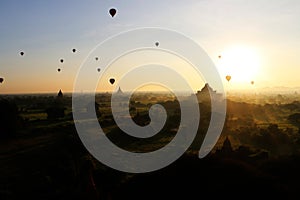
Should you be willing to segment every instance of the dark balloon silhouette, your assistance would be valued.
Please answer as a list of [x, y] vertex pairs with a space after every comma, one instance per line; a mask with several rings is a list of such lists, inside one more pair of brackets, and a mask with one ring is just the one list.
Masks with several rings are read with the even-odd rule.
[[75, 53], [76, 51], [75, 47], [73, 50], [72, 48], [72, 52]]
[[25, 53], [22, 51], [20, 53], [21, 56], [24, 56]]
[[0, 83], [3, 83], [4, 79], [5, 78], [0, 78]]
[[159, 42], [157, 42], [154, 44], [158, 47], [159, 46]]
[[59, 68], [56, 70], [59, 72], [62, 70]]
[[95, 59], [97, 62], [99, 58], [97, 57], [95, 57]]
[[113, 17], [116, 15], [117, 10], [115, 8], [111, 8], [109, 11], [109, 12], [112, 18]]
[[227, 74], [226, 79], [228, 82], [231, 80], [231, 76], [229, 75], [228, 76]]
[[109, 82], [113, 85], [114, 84], [115, 80], [114, 78], [110, 78]]
[[252, 86], [254, 83], [254, 81], [251, 81]]
[[60, 59], [60, 62], [63, 63], [65, 61], [62, 59]]
[[221, 56], [221, 55], [219, 55], [218, 57], [220, 60]]
[[102, 70], [99, 68], [96, 70], [99, 72]]

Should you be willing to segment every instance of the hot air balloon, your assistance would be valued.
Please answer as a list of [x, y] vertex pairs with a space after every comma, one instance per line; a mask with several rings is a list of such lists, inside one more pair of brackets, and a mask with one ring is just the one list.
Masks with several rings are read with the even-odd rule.
[[221, 56], [221, 55], [219, 55], [218, 57], [220, 60]]
[[228, 76], [227, 74], [226, 79], [228, 82], [231, 80], [231, 76], [229, 75]]
[[102, 70], [99, 68], [96, 70], [99, 72]]
[[112, 16], [110, 17], [114, 17], [117, 11], [115, 8], [111, 8], [109, 11], [109, 14]]
[[72, 52], [75, 53], [76, 51], [75, 47], [73, 50], [72, 48]]
[[252, 86], [254, 83], [254, 81], [251, 81]]
[[97, 57], [95, 57], [95, 59], [97, 62], [99, 58]]
[[0, 83], [3, 83], [4, 79], [5, 78], [0, 78]]
[[65, 61], [62, 59], [60, 59], [60, 62], [63, 63]]
[[159, 42], [157, 42], [154, 44], [158, 47], [159, 46]]
[[62, 70], [59, 68], [56, 70], [59, 72]]
[[110, 78], [109, 81], [112, 85], [114, 84], [115, 80], [114, 78]]
[[21, 56], [24, 56], [25, 53], [22, 51], [20, 53]]

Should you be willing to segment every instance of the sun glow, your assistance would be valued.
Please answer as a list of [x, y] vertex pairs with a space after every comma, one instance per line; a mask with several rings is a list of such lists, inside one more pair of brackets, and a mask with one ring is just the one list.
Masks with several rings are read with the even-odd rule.
[[225, 82], [226, 81], [225, 77], [227, 76], [231, 76], [230, 82], [247, 83], [249, 83], [257, 78], [261, 64], [260, 58], [258, 52], [257, 54], [257, 49], [246, 46], [234, 46], [227, 48], [217, 57], [219, 58], [218, 65], [220, 72], [224, 77]]

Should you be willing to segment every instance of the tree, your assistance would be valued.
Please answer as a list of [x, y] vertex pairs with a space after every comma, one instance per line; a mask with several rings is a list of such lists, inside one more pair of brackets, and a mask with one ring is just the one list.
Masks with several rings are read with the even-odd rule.
[[297, 127], [298, 127], [298, 133], [300, 133], [300, 113], [296, 113], [289, 115], [288, 120], [289, 122], [290, 120], [290, 123]]
[[65, 112], [65, 108], [60, 106], [52, 106], [46, 109], [47, 116], [47, 119], [52, 119], [63, 118], [65, 115], [64, 110]]
[[0, 99], [0, 138], [8, 138], [16, 134], [16, 129], [19, 117], [18, 114], [18, 108], [15, 103], [9, 101], [5, 99]]

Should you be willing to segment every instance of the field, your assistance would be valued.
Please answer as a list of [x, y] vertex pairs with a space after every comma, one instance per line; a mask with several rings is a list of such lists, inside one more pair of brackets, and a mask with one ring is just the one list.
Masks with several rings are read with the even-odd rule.
[[[300, 149], [299, 118], [295, 114], [300, 113], [300, 105], [297, 95], [266, 95], [263, 102], [254, 96], [243, 97], [244, 101], [235, 95], [228, 96], [226, 120], [222, 134], [214, 148], [208, 156], [202, 159], [198, 159], [198, 152], [207, 129], [210, 117], [209, 106], [206, 102], [199, 103], [199, 107], [202, 112], [197, 136], [192, 145], [181, 158], [167, 167], [157, 171], [143, 174], [135, 174], [120, 172], [110, 168], [97, 161], [85, 148], [78, 137], [73, 120], [72, 109], [72, 96], [67, 94], [62, 97], [57, 97], [55, 93], [41, 95], [9, 95], [1, 97], [1, 101], [0, 180], [0, 199], [18, 199], [22, 198], [39, 199], [148, 199], [181, 197], [185, 198], [200, 197], [207, 195], [214, 197], [219, 196], [240, 199], [238, 192], [242, 192], [247, 197], [255, 197], [259, 194], [269, 197], [281, 197], [285, 199], [293, 198], [299, 192], [300, 168]], [[139, 93], [131, 97], [129, 106], [130, 114], [134, 122], [143, 127], [151, 122], [147, 112], [152, 105], [158, 103], [166, 108], [168, 116], [166, 124], [158, 134], [150, 138], [144, 139], [137, 139], [127, 135], [118, 128], [111, 113], [110, 104], [111, 94], [102, 93], [96, 95], [94, 104], [85, 107], [95, 106], [98, 120], [106, 135], [113, 143], [126, 150], [134, 152], [149, 152], [163, 147], [173, 139], [177, 132], [180, 121], [180, 108], [177, 100], [172, 94], [160, 93]]]

